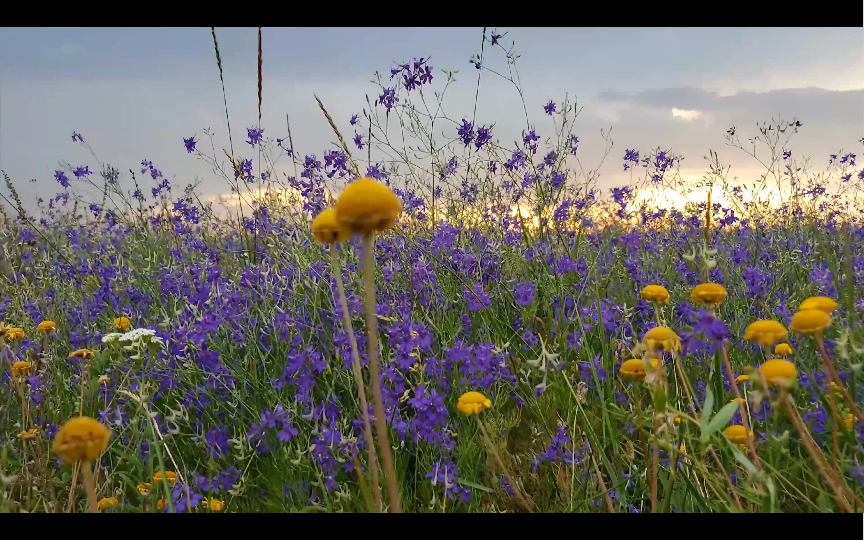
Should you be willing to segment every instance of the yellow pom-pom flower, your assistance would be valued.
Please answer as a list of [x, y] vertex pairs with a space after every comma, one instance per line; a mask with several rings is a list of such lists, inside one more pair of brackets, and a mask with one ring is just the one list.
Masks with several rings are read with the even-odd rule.
[[[643, 360], [639, 359], [632, 359], [624, 362], [621, 366], [619, 373], [626, 378], [633, 381], [641, 381], [645, 379], [646, 373]], [[653, 359], [651, 362], [652, 367], [656, 367], [658, 363], [658, 359]]]
[[831, 318], [829, 314], [819, 309], [808, 309], [800, 311], [793, 316], [790, 325], [793, 331], [806, 335], [814, 335], [819, 334], [831, 325]]
[[151, 484], [149, 483], [139, 483], [136, 487], [138, 492], [143, 495], [145, 495], [145, 496], [149, 494], [151, 489]]
[[[175, 472], [171, 471], [165, 471], [165, 477], [169, 484], [175, 484], [177, 481], [177, 476]], [[157, 471], [154, 475], [154, 483], [158, 485], [162, 484], [163, 480], [162, 471]]]
[[457, 409], [461, 412], [467, 415], [478, 414], [484, 410], [492, 407], [492, 402], [481, 393], [472, 391], [463, 394], [458, 400]]
[[209, 502], [209, 506], [211, 510], [212, 511], [216, 512], [221, 511], [223, 510], [225, 505], [223, 501], [215, 499], [211, 499]]
[[846, 428], [851, 430], [853, 427], [856, 419], [854, 415], [850, 413], [846, 414], [843, 421]]
[[750, 379], [748, 375], [744, 374], [738, 376], [735, 380], [736, 383], [744, 383], [749, 381]]
[[53, 334], [56, 330], [56, 324], [52, 321], [43, 321], [39, 323], [37, 328], [39, 333], [46, 335]]
[[647, 301], [660, 302], [666, 303], [669, 299], [669, 294], [665, 287], [658, 285], [647, 285], [640, 293], [641, 298]]
[[781, 343], [776, 346], [774, 350], [774, 354], [778, 355], [782, 355], [784, 356], [793, 354], [794, 351], [788, 343]]
[[673, 331], [665, 327], [656, 327], [649, 330], [642, 339], [643, 344], [651, 350], [681, 351], [680, 339]]
[[113, 320], [113, 326], [119, 329], [125, 331], [129, 330], [131, 327], [131, 321], [126, 317], [122, 316]]
[[79, 349], [69, 354], [68, 358], [77, 357], [83, 359], [91, 358], [96, 355], [92, 350], [86, 349]]
[[24, 339], [26, 336], [22, 328], [14, 327], [12, 328], [8, 328], [6, 332], [6, 337], [11, 340], [20, 339]]
[[29, 375], [31, 367], [31, 363], [24, 361], [19, 361], [12, 364], [11, 368], [11, 372], [13, 376]]
[[54, 452], [61, 456], [64, 461], [71, 462], [80, 460], [85, 461], [91, 461], [99, 456], [107, 447], [111, 435], [111, 431], [93, 418], [81, 416], [72, 419], [63, 424], [54, 438], [53, 445]]
[[98, 509], [105, 510], [113, 508], [120, 503], [116, 497], [109, 497], [107, 498], [102, 498], [98, 503]]
[[724, 287], [715, 283], [705, 283], [698, 285], [691, 290], [690, 296], [693, 301], [697, 303], [717, 305], [721, 304], [727, 296], [727, 293]]
[[24, 441], [31, 441], [36, 439], [38, 433], [36, 428], [31, 429], [20, 432], [17, 436], [20, 439]]
[[326, 209], [319, 214], [313, 221], [311, 225], [311, 231], [316, 240], [322, 243], [330, 243], [341, 242], [351, 237], [351, 231], [346, 228], [341, 226], [337, 220], [334, 209]]
[[748, 439], [752, 437], [752, 436], [744, 426], [740, 425], [730, 425], [725, 429], [723, 433], [725, 437], [735, 444], [742, 445], [746, 444]]
[[164, 510], [164, 509], [167, 505], [167, 501], [164, 499], [159, 499], [157, 502], [157, 506], [159, 510]]
[[770, 346], [781, 340], [786, 338], [787, 334], [787, 330], [781, 323], [771, 320], [760, 320], [752, 323], [746, 328], [745, 332], [744, 339], [755, 341], [766, 346]]
[[810, 309], [816, 309], [824, 312], [830, 315], [838, 306], [834, 300], [828, 297], [819, 296], [817, 297], [811, 297], [802, 302], [799, 307], [799, 311], [802, 311]]
[[353, 233], [365, 234], [375, 231], [385, 231], [391, 228], [401, 213], [402, 209], [401, 203], [398, 198], [389, 188], [369, 178], [360, 178], [353, 181], [338, 198], [334, 208], [338, 223]]

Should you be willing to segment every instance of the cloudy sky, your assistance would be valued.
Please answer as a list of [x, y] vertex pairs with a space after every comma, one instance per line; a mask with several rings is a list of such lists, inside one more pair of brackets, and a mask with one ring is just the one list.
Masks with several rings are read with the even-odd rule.
[[[795, 116], [805, 125], [790, 145], [796, 156], [809, 155], [818, 167], [827, 164], [827, 155], [841, 149], [861, 151], [859, 140], [864, 134], [864, 29], [794, 29], [659, 29], [501, 28], [501, 43], [508, 47], [513, 43], [531, 123], [544, 138], [555, 132], [542, 107], [551, 99], [560, 104], [567, 93], [585, 107], [577, 122], [581, 160], [590, 167], [599, 162], [604, 146], [599, 129], [612, 127], [613, 150], [602, 170], [601, 183], [607, 187], [626, 181], [621, 164], [625, 149], [669, 148], [686, 158], [682, 166], [685, 176], [698, 179], [706, 169], [703, 158], [711, 148], [743, 179], [757, 177], [755, 161], [724, 145], [723, 133], [734, 124], [742, 136], [755, 134], [755, 122]], [[70, 135], [79, 132], [102, 160], [126, 173], [147, 158], [179, 188], [197, 178], [208, 198], [228, 190], [227, 184], [184, 150], [183, 139], [212, 128], [219, 153], [228, 143], [220, 82], [209, 28], [42, 29], [0, 28], [0, 167], [12, 177], [24, 199], [49, 198], [61, 188], [52, 178], [60, 160], [97, 169], [95, 160]], [[296, 151], [321, 157], [335, 138], [312, 97], [320, 96], [344, 134], [354, 135], [348, 120], [381, 92], [370, 80], [377, 70], [388, 77], [393, 64], [431, 56], [435, 91], [443, 89], [446, 78], [440, 69], [460, 70], [444, 101], [449, 118], [472, 118], [478, 73], [468, 59], [480, 50], [482, 28], [410, 29], [406, 28], [316, 29], [263, 28], [263, 127], [267, 137], [286, 137], [285, 116], [290, 115]], [[253, 157], [244, 128], [257, 124], [257, 29], [217, 28], [235, 149], [242, 157]], [[508, 147], [526, 125], [519, 95], [510, 83], [483, 72], [476, 115], [477, 124], [495, 124], [494, 137]], [[488, 51], [483, 63], [491, 69], [507, 70], [502, 50]]]

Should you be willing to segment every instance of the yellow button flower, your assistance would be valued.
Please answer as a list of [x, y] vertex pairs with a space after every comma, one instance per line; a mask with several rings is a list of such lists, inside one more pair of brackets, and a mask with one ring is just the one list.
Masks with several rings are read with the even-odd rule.
[[124, 331], [130, 330], [131, 324], [129, 319], [123, 316], [120, 317], [115, 319], [113, 322], [114, 327], [118, 328]]
[[461, 412], [467, 415], [478, 414], [484, 410], [492, 407], [492, 402], [481, 393], [472, 391], [464, 394], [458, 399], [457, 409]]
[[157, 506], [159, 510], [164, 510], [164, 509], [167, 505], [167, 501], [164, 499], [159, 499], [157, 502]]
[[212, 511], [217, 512], [223, 510], [225, 505], [223, 501], [215, 499], [211, 499], [209, 502], [209, 506]]
[[735, 380], [735, 382], [740, 384], [741, 383], [748, 382], [750, 379], [748, 375], [744, 374], [738, 376]]
[[335, 210], [328, 209], [321, 212], [313, 221], [311, 225], [312, 233], [316, 240], [322, 243], [330, 243], [341, 242], [351, 237], [351, 231], [344, 227], [341, 228], [336, 218]]
[[[622, 376], [630, 380], [637, 381], [641, 381], [645, 379], [646, 375], [645, 367], [642, 359], [632, 359], [624, 362], [619, 371]], [[656, 367], [658, 363], [658, 359], [653, 359], [651, 362], [652, 367]]]
[[338, 199], [334, 208], [337, 220], [341, 226], [348, 228], [353, 233], [365, 234], [375, 231], [385, 231], [391, 228], [401, 213], [402, 209], [401, 203], [398, 198], [389, 188], [369, 178], [359, 178], [350, 183]]
[[8, 328], [6, 332], [6, 337], [11, 340], [20, 339], [24, 339], [26, 336], [22, 328], [14, 327], [12, 328]]
[[786, 343], [781, 343], [776, 346], [774, 350], [774, 354], [779, 355], [790, 355], [794, 352], [790, 345]]
[[93, 418], [81, 416], [71, 419], [65, 423], [54, 437], [53, 446], [54, 452], [61, 456], [63, 460], [71, 463], [78, 460], [91, 461], [99, 456], [107, 447], [111, 435], [111, 431]]
[[24, 441], [28, 441], [35, 440], [38, 434], [36, 427], [28, 430], [20, 432], [16, 437]]
[[151, 489], [151, 484], [149, 483], [139, 483], [136, 487], [138, 492], [143, 495], [148, 495]]
[[786, 338], [787, 334], [787, 330], [781, 323], [771, 320], [760, 320], [752, 323], [746, 328], [745, 332], [744, 339], [755, 341], [766, 346], [770, 346], [779, 341]]
[[70, 358], [74, 357], [78, 357], [84, 359], [90, 358], [96, 355], [92, 350], [86, 349], [80, 349], [71, 353], [68, 357]]
[[773, 386], [777, 385], [786, 387], [792, 382], [796, 380], [798, 376], [797, 369], [794, 364], [786, 360], [778, 359], [773, 359], [767, 361], [761, 365], [759, 369], [765, 376], [769, 386]]
[[651, 350], [659, 349], [669, 351], [681, 351], [680, 339], [673, 331], [665, 327], [655, 327], [648, 331], [643, 338], [642, 342]]
[[816, 309], [824, 312], [830, 315], [838, 306], [834, 300], [828, 297], [819, 296], [817, 297], [811, 297], [802, 302], [802, 303], [799, 307], [799, 311], [811, 309]]
[[793, 316], [790, 325], [793, 331], [806, 335], [814, 335], [819, 334], [831, 325], [831, 318], [829, 314], [819, 309], [808, 309], [800, 311]]
[[[171, 471], [166, 471], [165, 476], [169, 484], [175, 484], [177, 481], [177, 476], [175, 472]], [[157, 471], [154, 475], [154, 483], [158, 485], [162, 484], [163, 480], [162, 471]]]
[[105, 510], [113, 508], [119, 503], [118, 499], [115, 497], [111, 497], [107, 498], [102, 498], [98, 503], [98, 509]]
[[854, 415], [850, 413], [846, 414], [843, 421], [846, 428], [851, 430], [853, 427], [856, 419]]
[[658, 285], [648, 285], [642, 289], [640, 294], [642, 298], [647, 301], [662, 302], [668, 302], [669, 298], [669, 294], [665, 287]]
[[54, 333], [56, 329], [56, 324], [52, 321], [43, 321], [39, 323], [37, 328], [40, 333], [44, 335], [48, 335]]
[[699, 303], [717, 305], [721, 304], [727, 296], [727, 293], [724, 287], [718, 284], [712, 283], [704, 283], [699, 285], [698, 285], [691, 290], [690, 297], [694, 302]]
[[746, 444], [748, 438], [752, 438], [752, 436], [744, 426], [740, 425], [730, 425], [723, 432], [724, 436], [732, 442], [741, 445]]
[[742, 398], [735, 398], [730, 401], [730, 402], [734, 402], [740, 404], [744, 404], [745, 402], [746, 401]]
[[12, 364], [11, 368], [11, 372], [13, 376], [18, 376], [22, 375], [24, 376], [29, 375], [31, 367], [31, 363], [24, 361], [19, 361]]

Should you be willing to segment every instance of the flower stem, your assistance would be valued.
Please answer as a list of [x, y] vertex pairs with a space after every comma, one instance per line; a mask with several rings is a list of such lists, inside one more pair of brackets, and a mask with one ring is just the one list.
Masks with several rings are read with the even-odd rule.
[[[725, 345], [722, 341], [720, 345], [722, 353], [722, 356], [732, 388], [737, 399], [742, 420], [742, 423], [748, 434], [752, 433], [749, 424], [748, 416], [744, 407], [744, 402], [733, 375], [731, 364], [729, 360]], [[754, 465], [761, 471], [762, 469], [761, 463], [756, 452], [752, 437], [748, 436], [747, 443]]]
[[864, 416], [846, 389], [839, 377], [825, 349], [821, 335], [814, 335], [813, 337], [816, 342], [826, 370], [840, 390], [850, 408], [860, 422], [864, 423]]
[[479, 428], [481, 435], [483, 441], [504, 476], [514, 491], [518, 501], [529, 513], [533, 513], [533, 508], [525, 498], [517, 484], [514, 481], [508, 470], [505, 466], [492, 442], [487, 433], [483, 424], [478, 415], [475, 415], [475, 419]]
[[86, 492], [87, 490], [88, 500], [88, 513], [98, 513], [98, 505], [96, 495], [95, 483], [91, 467], [91, 461], [86, 461], [82, 463], [82, 473]]
[[364, 435], [367, 446], [367, 463], [371, 472], [375, 508], [378, 513], [382, 513], [382, 505], [377, 463], [375, 457], [375, 446], [369, 418], [365, 389], [360, 362], [358, 349], [348, 308], [342, 277], [340, 260], [334, 243], [331, 247], [331, 267], [337, 282], [337, 287], [346, 330], [350, 341], [352, 356], [352, 364], [359, 400], [364, 428]]
[[374, 406], [374, 418], [381, 449], [384, 469], [393, 513], [402, 513], [391, 446], [388, 435], [382, 394], [378, 356], [378, 335], [375, 298], [374, 277], [375, 260], [374, 255], [374, 232], [370, 232], [363, 237], [364, 251], [364, 282], [366, 315], [369, 338], [367, 346]]

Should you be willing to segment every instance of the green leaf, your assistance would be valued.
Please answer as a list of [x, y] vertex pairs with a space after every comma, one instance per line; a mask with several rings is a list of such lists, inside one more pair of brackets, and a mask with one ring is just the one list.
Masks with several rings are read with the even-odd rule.
[[752, 473], [756, 473], [757, 471], [756, 467], [750, 461], [744, 453], [742, 452], [730, 441], [730, 446], [735, 457], [737, 461], [743, 465], [748, 471]]
[[711, 389], [709, 387], [706, 391], [706, 397], [702, 409], [701, 423], [702, 435], [703, 437], [707, 437], [706, 430], [710, 418], [713, 411], [714, 401], [714, 395]]
[[323, 507], [315, 505], [311, 505], [300, 510], [296, 513], [329, 513], [329, 510]]
[[727, 404], [709, 421], [704, 433], [703, 436], [710, 436], [723, 428], [738, 409], [738, 403], [734, 401]]
[[476, 489], [489, 493], [493, 493], [493, 490], [485, 486], [465, 480], [458, 480], [457, 478], [456, 483], [464, 485]]
[[768, 503], [767, 513], [775, 513], [777, 500], [776, 488], [772, 478], [768, 475], [766, 483], [768, 491], [767, 503]]

